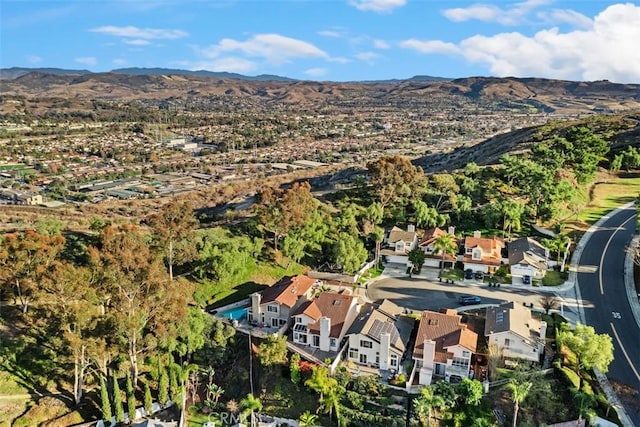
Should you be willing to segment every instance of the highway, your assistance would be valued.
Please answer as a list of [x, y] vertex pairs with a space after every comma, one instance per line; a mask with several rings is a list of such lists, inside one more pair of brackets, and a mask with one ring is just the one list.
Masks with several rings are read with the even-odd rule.
[[[636, 391], [640, 390], [640, 330], [633, 316], [625, 288], [624, 273], [625, 251], [633, 236], [635, 229], [635, 208], [631, 207], [620, 211], [614, 214], [597, 228], [584, 247], [578, 263], [577, 284], [582, 300], [585, 323], [594, 327], [597, 333], [606, 333], [612, 337], [614, 346], [614, 360], [606, 374], [611, 383], [627, 385]], [[640, 426], [640, 405], [637, 395], [632, 399], [621, 398], [621, 402], [634, 425]]]

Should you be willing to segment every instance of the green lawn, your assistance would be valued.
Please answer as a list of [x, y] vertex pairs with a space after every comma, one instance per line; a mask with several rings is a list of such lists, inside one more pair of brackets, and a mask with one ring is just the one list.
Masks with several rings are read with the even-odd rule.
[[563, 284], [567, 280], [568, 276], [568, 272], [562, 272], [551, 270], [547, 272], [542, 280], [542, 285], [547, 286], [558, 286]]
[[578, 220], [590, 224], [594, 223], [607, 213], [617, 208], [622, 205], [630, 202], [637, 198], [640, 193], [640, 176], [624, 177], [626, 178], [617, 177], [607, 181], [594, 184], [592, 191], [592, 199], [578, 215]]

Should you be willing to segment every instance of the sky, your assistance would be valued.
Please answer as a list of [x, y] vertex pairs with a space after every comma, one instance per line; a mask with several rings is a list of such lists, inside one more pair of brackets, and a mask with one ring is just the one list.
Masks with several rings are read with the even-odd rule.
[[594, 0], [446, 1], [423, 0], [21, 0], [0, 0], [0, 67], [53, 67], [100, 72], [129, 67], [155, 67], [234, 72], [248, 75], [271, 74], [305, 80], [328, 81], [351, 81], [403, 79], [418, 75], [445, 77], [492, 76], [540, 77], [582, 81], [607, 80], [620, 83], [640, 83], [640, 4]]

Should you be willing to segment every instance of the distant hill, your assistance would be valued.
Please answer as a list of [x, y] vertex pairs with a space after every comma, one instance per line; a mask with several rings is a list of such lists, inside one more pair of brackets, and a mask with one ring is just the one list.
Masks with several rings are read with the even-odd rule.
[[123, 68], [112, 70], [111, 73], [134, 75], [177, 75], [192, 76], [211, 77], [242, 80], [257, 81], [287, 81], [291, 82], [296, 80], [291, 78], [274, 75], [265, 74], [254, 76], [248, 76], [236, 73], [222, 72], [215, 72], [204, 70], [199, 70], [195, 71], [179, 69], [159, 68], [143, 68], [133, 67], [131, 68]]
[[37, 72], [46, 74], [59, 75], [66, 75], [89, 74], [92, 72], [88, 70], [61, 69], [59, 68], [33, 68], [13, 67], [11, 68], [0, 68], [0, 79], [14, 79], [22, 76], [29, 73], [33, 72]]

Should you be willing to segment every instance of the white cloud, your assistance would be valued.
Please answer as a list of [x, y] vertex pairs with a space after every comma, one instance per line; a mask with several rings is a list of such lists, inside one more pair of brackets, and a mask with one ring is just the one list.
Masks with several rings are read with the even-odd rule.
[[134, 39], [130, 40], [124, 40], [124, 43], [131, 45], [140, 46], [144, 46], [149, 45], [152, 43], [147, 40], [141, 39]]
[[497, 22], [503, 25], [518, 25], [523, 23], [532, 10], [541, 6], [548, 4], [554, 0], [526, 0], [522, 2], [513, 4], [511, 7], [504, 8], [491, 4], [477, 3], [464, 8], [457, 8], [447, 9], [443, 11], [444, 16], [455, 22], [463, 22], [471, 20], [478, 20], [486, 22]]
[[326, 75], [327, 71], [327, 69], [318, 67], [319, 68], [312, 68], [308, 69], [303, 73], [305, 74], [312, 77], [320, 77]]
[[188, 36], [187, 32], [181, 30], [171, 29], [140, 28], [133, 26], [117, 27], [119, 26], [103, 26], [99, 27], [93, 28], [88, 31], [122, 37], [140, 39], [179, 39]]
[[350, 59], [343, 57], [331, 57], [326, 59], [328, 60], [326, 61], [330, 62], [342, 64], [346, 64], [352, 62]]
[[312, 44], [304, 41], [287, 37], [277, 34], [258, 34], [245, 41], [239, 41], [232, 39], [225, 39], [203, 51], [206, 56], [210, 58], [215, 58], [224, 53], [231, 52], [240, 52], [248, 56], [255, 57], [260, 57], [271, 63], [276, 64], [286, 63], [292, 58], [329, 58], [326, 53]]
[[374, 47], [378, 49], [390, 49], [391, 46], [386, 41], [379, 39], [375, 39], [373, 43], [374, 43]]
[[555, 9], [549, 12], [540, 12], [536, 15], [546, 22], [555, 23], [566, 23], [578, 28], [588, 29], [592, 27], [593, 21], [588, 17], [578, 12], [567, 9]]
[[374, 64], [375, 59], [376, 59], [381, 56], [380, 55], [374, 52], [373, 52], [367, 51], [369, 52], [364, 52], [358, 53], [354, 56], [358, 59], [370, 65]]
[[88, 66], [95, 66], [97, 63], [97, 59], [94, 57], [78, 57], [74, 59], [75, 62]]
[[408, 39], [400, 43], [400, 46], [404, 48], [415, 50], [421, 53], [429, 54], [433, 53], [448, 54], [455, 54], [460, 53], [460, 49], [453, 43], [445, 42], [438, 40], [434, 40], [422, 41], [415, 39]]
[[199, 62], [187, 64], [188, 68], [192, 70], [205, 70], [221, 72], [246, 73], [256, 70], [259, 66], [254, 62], [243, 58], [233, 57], [222, 57], [209, 61]]
[[123, 66], [127, 64], [127, 61], [125, 59], [119, 58], [113, 59], [112, 63], [119, 66]]
[[556, 28], [542, 30], [530, 37], [517, 32], [502, 33], [491, 36], [478, 35], [465, 39], [457, 45], [441, 41], [427, 41], [409, 40], [402, 43], [403, 47], [413, 48], [423, 53], [457, 53], [470, 62], [484, 64], [489, 68], [492, 74], [500, 76], [531, 76], [588, 81], [606, 79], [617, 82], [640, 82], [640, 51], [637, 47], [637, 40], [640, 40], [640, 6], [629, 3], [609, 6], [595, 17], [590, 28], [583, 30], [576, 30], [562, 33]]
[[322, 30], [324, 31], [319, 31], [318, 34], [325, 37], [336, 38], [338, 38], [343, 37], [343, 33], [333, 30]]
[[364, 11], [372, 11], [378, 13], [388, 13], [395, 9], [403, 6], [406, 4], [406, 0], [349, 0], [349, 4], [359, 10]]
[[35, 55], [27, 55], [25, 58], [27, 62], [28, 62], [31, 64], [36, 64], [41, 62], [42, 60], [43, 59], [39, 56]]

